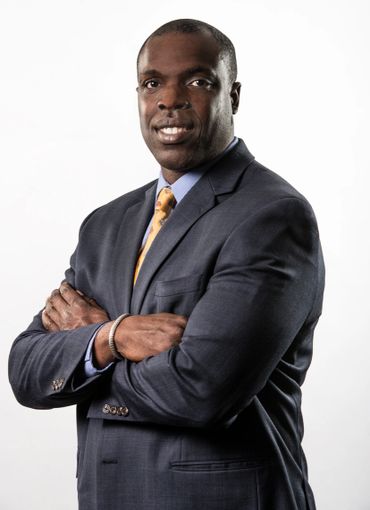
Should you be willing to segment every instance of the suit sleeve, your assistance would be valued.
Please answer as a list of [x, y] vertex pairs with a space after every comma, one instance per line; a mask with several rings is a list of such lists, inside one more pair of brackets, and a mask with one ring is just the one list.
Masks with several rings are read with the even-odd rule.
[[247, 407], [264, 386], [275, 368], [303, 327], [318, 318], [317, 309], [318, 278], [321, 255], [315, 218], [309, 204], [303, 200], [286, 198], [279, 200], [261, 209], [240, 223], [230, 234], [219, 253], [213, 274], [203, 295], [191, 313], [180, 345], [157, 356], [147, 358], [137, 364], [125, 360], [116, 363], [105, 402], [115, 406], [124, 405], [130, 410], [128, 416], [107, 418], [138, 422], [148, 422], [178, 426], [205, 427], [226, 423]]
[[[96, 391], [96, 387], [101, 376], [96, 376], [86, 379], [84, 371], [84, 358], [89, 343], [96, 330], [100, 327], [100, 323], [77, 329], [50, 333], [43, 326], [40, 312], [34, 318], [28, 329], [16, 338], [11, 349], [9, 359], [9, 379], [14, 393], [18, 401], [25, 406], [38, 409], [46, 409], [71, 405], [80, 403], [90, 398]], [[76, 252], [71, 256], [71, 266], [66, 272], [66, 279], [74, 288], [75, 284], [75, 275], [74, 271]], [[92, 212], [81, 225], [80, 234], [92, 214]]]

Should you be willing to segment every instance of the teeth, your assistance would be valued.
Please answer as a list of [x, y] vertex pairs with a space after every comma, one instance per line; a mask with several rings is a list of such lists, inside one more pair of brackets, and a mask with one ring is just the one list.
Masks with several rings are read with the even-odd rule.
[[167, 135], [175, 135], [186, 131], [188, 130], [184, 127], [165, 127], [160, 129], [161, 132]]

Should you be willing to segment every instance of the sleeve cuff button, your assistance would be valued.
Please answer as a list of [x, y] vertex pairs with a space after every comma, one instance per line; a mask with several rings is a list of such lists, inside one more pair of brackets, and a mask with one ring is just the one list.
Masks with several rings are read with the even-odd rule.
[[126, 417], [129, 413], [129, 409], [125, 406], [116, 406], [105, 403], [101, 411], [105, 414], [109, 414], [114, 415]]

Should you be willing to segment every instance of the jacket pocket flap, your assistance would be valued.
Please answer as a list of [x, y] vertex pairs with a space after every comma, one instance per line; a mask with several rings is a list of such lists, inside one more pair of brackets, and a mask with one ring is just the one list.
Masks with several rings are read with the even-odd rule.
[[161, 297], [187, 293], [196, 291], [200, 289], [202, 285], [203, 275], [201, 274], [195, 274], [193, 275], [185, 276], [171, 280], [165, 281], [157, 281], [155, 289], [155, 295]]

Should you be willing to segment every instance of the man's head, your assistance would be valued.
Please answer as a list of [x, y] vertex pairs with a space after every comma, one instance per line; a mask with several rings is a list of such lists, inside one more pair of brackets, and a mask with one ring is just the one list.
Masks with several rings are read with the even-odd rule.
[[240, 84], [235, 81], [237, 70], [234, 46], [229, 39], [215, 28], [205, 23], [194, 20], [176, 20], [162, 26], [149, 36], [140, 50], [137, 62], [139, 107], [141, 128], [144, 139], [152, 153], [165, 171], [185, 172], [215, 157], [223, 151], [233, 138], [233, 121], [232, 116], [237, 110], [239, 102]]

